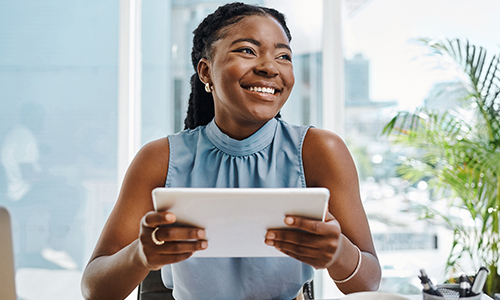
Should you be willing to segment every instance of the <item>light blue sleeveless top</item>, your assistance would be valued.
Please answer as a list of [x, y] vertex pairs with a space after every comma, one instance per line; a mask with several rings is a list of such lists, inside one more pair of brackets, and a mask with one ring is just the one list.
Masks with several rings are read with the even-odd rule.
[[[221, 132], [213, 120], [208, 125], [185, 131], [169, 136], [170, 158], [165, 187], [216, 187], [220, 188], [237, 187], [306, 187], [302, 161], [302, 146], [308, 127], [291, 125], [279, 119], [273, 118], [251, 136], [243, 140], [235, 140]], [[162, 280], [166, 286], [173, 289], [175, 299], [292, 299], [297, 296], [302, 286], [313, 279], [313, 268], [290, 257], [278, 258], [190, 258], [184, 261], [162, 267]]]

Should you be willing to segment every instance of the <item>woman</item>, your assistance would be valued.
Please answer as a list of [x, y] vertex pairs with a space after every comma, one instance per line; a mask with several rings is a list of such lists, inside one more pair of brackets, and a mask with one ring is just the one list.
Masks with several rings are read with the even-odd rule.
[[[192, 60], [196, 73], [191, 79], [192, 89], [184, 131], [145, 145], [132, 162], [123, 183], [121, 192], [83, 276], [82, 287], [86, 299], [123, 299], [145, 278], [149, 271], [162, 269], [163, 281], [177, 299], [292, 299], [298, 295], [302, 286], [313, 279], [313, 268], [326, 269], [343, 293], [377, 289], [380, 279], [380, 268], [375, 252], [367, 220], [360, 200], [357, 174], [351, 157], [343, 141], [336, 134], [320, 129], [291, 125], [276, 117], [290, 95], [294, 82], [290, 43], [291, 37], [283, 15], [272, 9], [238, 3], [221, 6], [205, 19], [194, 32]], [[325, 223], [289, 215], [285, 220], [288, 225], [302, 231], [269, 230], [264, 242], [290, 256], [279, 258], [188, 258], [196, 251], [201, 251], [208, 246], [203, 229], [162, 226], [175, 223], [175, 215], [167, 211], [154, 212], [151, 196], [152, 189], [163, 186], [170, 187], [327, 187], [330, 191], [329, 213]]]

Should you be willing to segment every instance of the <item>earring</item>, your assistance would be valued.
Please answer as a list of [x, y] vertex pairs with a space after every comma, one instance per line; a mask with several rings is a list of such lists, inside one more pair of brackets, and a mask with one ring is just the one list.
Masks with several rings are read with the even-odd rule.
[[211, 93], [212, 91], [210, 84], [207, 82], [205, 85], [205, 90], [207, 93]]

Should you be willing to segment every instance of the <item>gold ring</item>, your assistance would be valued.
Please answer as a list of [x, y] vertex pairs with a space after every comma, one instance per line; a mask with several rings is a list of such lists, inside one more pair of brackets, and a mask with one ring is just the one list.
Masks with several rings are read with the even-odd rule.
[[166, 241], [160, 240], [159, 241], [156, 237], [156, 233], [159, 229], [159, 227], [156, 227], [153, 231], [151, 235], [151, 236], [153, 243], [159, 246], [159, 245], [163, 245], [165, 242]]

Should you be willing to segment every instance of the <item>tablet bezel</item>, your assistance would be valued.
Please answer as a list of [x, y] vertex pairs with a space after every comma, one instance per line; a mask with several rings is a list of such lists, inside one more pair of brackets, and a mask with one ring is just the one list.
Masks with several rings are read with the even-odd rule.
[[152, 193], [155, 211], [169, 210], [177, 216], [178, 225], [205, 228], [208, 248], [194, 253], [193, 257], [268, 257], [285, 256], [283, 253], [264, 243], [266, 231], [271, 228], [279, 228], [292, 229], [284, 223], [285, 216], [294, 215], [324, 221], [325, 216], [328, 208], [329, 192], [327, 188], [155, 188]]

